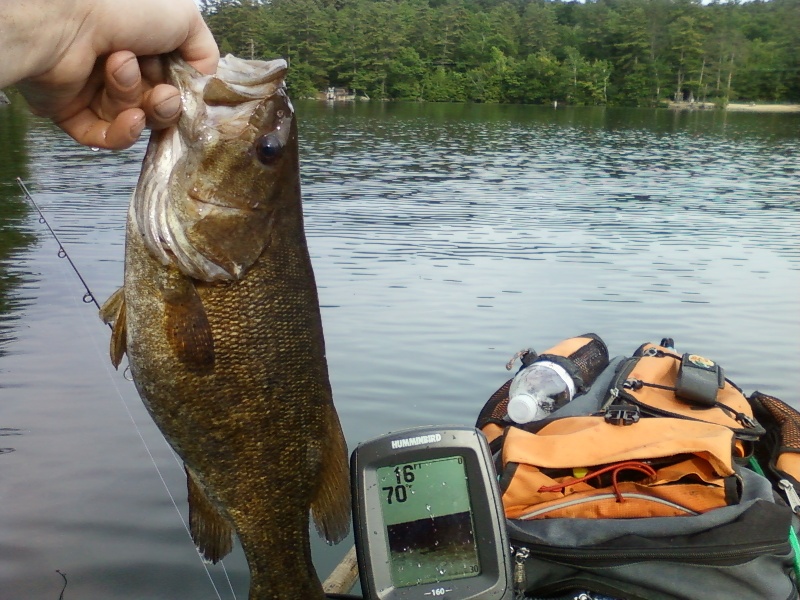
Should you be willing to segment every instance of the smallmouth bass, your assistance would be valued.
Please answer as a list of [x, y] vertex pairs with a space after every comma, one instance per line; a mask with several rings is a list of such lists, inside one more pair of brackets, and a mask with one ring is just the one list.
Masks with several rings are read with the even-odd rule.
[[178, 126], [152, 134], [127, 219], [124, 285], [103, 306], [100, 317], [112, 326], [111, 357], [116, 367], [126, 352], [137, 391], [161, 431], [186, 465], [192, 539], [206, 558], [215, 562], [231, 550], [233, 530], [239, 536], [251, 573], [249, 599], [320, 599], [325, 597], [311, 561], [309, 537], [309, 509], [320, 533], [334, 543], [348, 532], [350, 508], [347, 450], [330, 389], [317, 291], [304, 233], [300, 192], [297, 127], [284, 82], [286, 61], [247, 61], [228, 55], [221, 60], [216, 76], [202, 75], [175, 55], [167, 59], [170, 82], [181, 90], [183, 109]]

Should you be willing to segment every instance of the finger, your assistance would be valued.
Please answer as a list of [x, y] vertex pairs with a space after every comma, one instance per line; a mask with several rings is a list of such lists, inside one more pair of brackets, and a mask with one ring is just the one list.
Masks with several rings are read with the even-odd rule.
[[167, 81], [167, 76], [164, 63], [161, 56], [141, 56], [139, 59], [139, 67], [142, 79], [150, 85], [154, 86], [159, 83], [163, 83]]
[[137, 140], [145, 126], [145, 114], [140, 108], [133, 108], [122, 112], [111, 122], [101, 119], [90, 108], [86, 108], [73, 116], [56, 124], [79, 143], [87, 146], [117, 150], [128, 148]]
[[212, 74], [216, 72], [220, 56], [219, 50], [212, 34], [198, 12], [188, 36], [186, 40], [178, 49], [183, 59], [185, 60], [200, 72], [206, 74]]
[[138, 60], [134, 53], [127, 51], [119, 51], [113, 53], [107, 58], [104, 70], [104, 88], [99, 97], [99, 105], [94, 107], [98, 114], [107, 119], [112, 120], [123, 111], [137, 106], [141, 103], [143, 89]]
[[162, 129], [175, 124], [180, 116], [181, 110], [181, 98], [179, 90], [171, 85], [163, 84], [159, 84], [149, 92], [145, 94], [144, 100], [142, 106], [146, 116], [148, 126], [154, 129]]

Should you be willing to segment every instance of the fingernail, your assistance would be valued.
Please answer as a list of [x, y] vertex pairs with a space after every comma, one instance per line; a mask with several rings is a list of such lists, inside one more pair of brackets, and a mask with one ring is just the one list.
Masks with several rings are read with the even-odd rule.
[[132, 125], [130, 129], [131, 136], [134, 138], [138, 138], [142, 132], [146, 124], [145, 119], [141, 118]]
[[138, 64], [136, 58], [132, 57], [124, 62], [114, 73], [114, 78], [119, 86], [126, 89], [132, 87], [138, 83], [140, 77]]
[[180, 96], [176, 95], [169, 98], [154, 106], [154, 110], [157, 116], [163, 119], [172, 119], [177, 115], [181, 107], [181, 101]]

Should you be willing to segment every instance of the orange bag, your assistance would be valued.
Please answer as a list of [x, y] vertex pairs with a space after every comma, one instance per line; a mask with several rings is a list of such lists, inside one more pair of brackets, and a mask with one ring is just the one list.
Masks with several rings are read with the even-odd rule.
[[642, 419], [633, 425], [625, 426], [610, 424], [602, 417], [564, 417], [547, 423], [535, 434], [513, 426], [506, 430], [502, 444], [500, 480], [506, 516], [513, 519], [572, 518], [630, 518], [696, 515], [715, 508], [738, 503], [741, 493], [741, 482], [732, 465], [733, 433], [729, 428], [716, 424], [670, 418]]
[[[800, 570], [786, 530], [795, 531], [800, 504], [800, 412], [777, 399], [757, 392], [748, 399], [725, 377], [721, 366], [697, 354], [676, 354], [668, 337], [660, 345], [644, 344], [629, 358], [615, 357], [590, 386], [544, 418], [517, 425], [508, 415], [510, 381], [497, 390], [482, 409], [476, 424], [491, 441], [516, 562], [515, 579], [528, 596], [550, 597], [574, 588], [622, 598], [693, 598], [703, 596], [703, 591], [724, 589], [721, 596], [759, 600], [797, 597], [792, 568]], [[771, 483], [761, 475], [755, 459], [759, 459]], [[778, 499], [785, 495], [789, 508]]]
[[[673, 350], [653, 344], [645, 344], [639, 348], [632, 358], [623, 366], [617, 379], [617, 391], [620, 397], [636, 405], [648, 415], [676, 417], [703, 421], [723, 425], [732, 429], [741, 440], [755, 441], [765, 432], [753, 418], [752, 408], [743, 393], [729, 381], [723, 379], [723, 385], [717, 392], [714, 405], [702, 406], [680, 398], [675, 391], [682, 357]], [[712, 364], [713, 362], [692, 354], [695, 359]]]

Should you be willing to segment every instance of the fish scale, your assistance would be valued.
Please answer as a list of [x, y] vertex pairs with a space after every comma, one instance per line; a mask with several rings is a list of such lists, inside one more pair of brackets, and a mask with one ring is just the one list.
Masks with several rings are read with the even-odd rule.
[[[116, 365], [126, 351], [133, 380], [154, 421], [187, 466], [191, 535], [206, 558], [215, 562], [230, 550], [232, 530], [239, 536], [251, 572], [249, 600], [325, 598], [310, 557], [309, 509], [321, 533], [331, 542], [345, 537], [349, 524], [349, 480], [346, 446], [331, 395], [317, 291], [304, 233], [300, 192], [296, 122], [282, 82], [283, 65], [224, 57], [216, 77], [203, 76], [174, 56], [169, 62], [171, 78], [184, 95], [184, 113], [179, 124], [179, 153], [174, 131], [153, 133], [127, 223], [124, 286], [102, 307], [102, 317], [112, 325], [112, 360]], [[247, 111], [226, 111], [233, 120], [222, 120], [213, 103], [252, 103]], [[237, 85], [226, 84], [226, 73], [236, 70]], [[280, 80], [264, 78], [264, 72], [280, 73]]]

